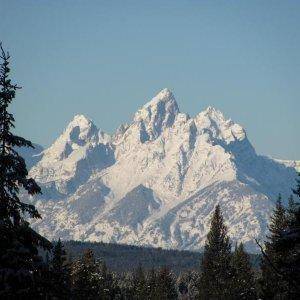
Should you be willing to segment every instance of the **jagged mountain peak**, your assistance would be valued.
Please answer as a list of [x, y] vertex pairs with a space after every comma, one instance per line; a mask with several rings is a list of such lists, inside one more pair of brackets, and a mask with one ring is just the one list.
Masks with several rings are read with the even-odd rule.
[[176, 116], [179, 112], [178, 105], [172, 92], [168, 89], [163, 89], [153, 98], [141, 108], [137, 111], [134, 117], [134, 123], [139, 125], [138, 126], [142, 136], [141, 141], [143, 142], [148, 140], [152, 140], [158, 137], [164, 129], [173, 125]]
[[168, 113], [172, 113], [175, 115], [180, 112], [179, 111], [178, 105], [173, 94], [169, 89], [166, 88], [162, 90], [154, 97], [141, 108], [139, 109], [135, 115], [134, 119], [138, 121], [139, 120], [149, 118], [153, 115], [163, 114]]
[[89, 139], [98, 133], [98, 129], [95, 125], [90, 119], [85, 116], [81, 114], [77, 114], [79, 115], [75, 115], [66, 128], [64, 132], [60, 137], [62, 139], [73, 142], [84, 141], [85, 141]]
[[237, 140], [239, 141], [243, 140], [247, 137], [246, 132], [242, 126], [236, 123], [230, 119], [227, 119], [221, 111], [211, 106], [209, 106], [204, 110], [199, 113], [195, 118], [195, 122], [200, 132], [208, 133], [212, 137], [217, 139], [222, 140], [227, 144]]
[[94, 125], [92, 121], [89, 118], [82, 114], [76, 114], [68, 124], [66, 128], [66, 130], [71, 129], [78, 126], [80, 129], [84, 129], [93, 125]]
[[44, 151], [44, 159], [49, 158], [49, 159], [62, 160], [68, 158], [71, 153], [75, 150], [87, 145], [87, 143], [97, 143], [99, 138], [99, 131], [92, 121], [83, 115], [75, 115], [72, 120], [68, 124], [63, 132], [49, 148]]
[[219, 110], [211, 106], [208, 106], [206, 109], [197, 114], [195, 118], [200, 121], [211, 121], [207, 124], [209, 125], [213, 123], [214, 123], [217, 125], [222, 125], [225, 123], [230, 124], [233, 122], [229, 119], [226, 119], [223, 113]]
[[72, 122], [81, 123], [90, 123], [91, 121], [88, 117], [82, 114], [78, 114], [74, 115], [74, 116], [71, 122], [72, 124]]
[[44, 151], [42, 159], [30, 170], [30, 174], [40, 182], [49, 184], [49, 186], [43, 191], [45, 195], [53, 193], [52, 189], [59, 191], [59, 193], [66, 194], [74, 191], [82, 181], [86, 180], [94, 169], [101, 169], [104, 165], [106, 166], [112, 158], [111, 156], [109, 144], [111, 137], [98, 129], [90, 119], [83, 115], [75, 115], [61, 135], [56, 140], [51, 146]]
[[178, 105], [173, 94], [171, 90], [167, 88], [164, 88], [155, 96], [148, 102], [143, 106], [143, 108], [147, 108], [151, 106], [155, 106], [159, 104], [157, 103], [164, 102], [168, 102], [172, 104], [178, 108]]
[[211, 117], [215, 119], [219, 119], [220, 120], [225, 121], [226, 119], [223, 113], [219, 110], [212, 106], [209, 106], [202, 112], [206, 115]]

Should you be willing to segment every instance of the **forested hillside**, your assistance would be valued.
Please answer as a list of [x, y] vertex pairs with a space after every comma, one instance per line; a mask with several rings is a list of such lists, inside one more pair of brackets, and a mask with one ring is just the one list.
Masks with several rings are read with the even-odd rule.
[[[119, 272], [128, 271], [132, 271], [140, 265], [145, 269], [157, 268], [167, 266], [176, 274], [188, 270], [197, 270], [199, 269], [202, 256], [201, 252], [171, 250], [167, 250], [159, 248], [143, 247], [124, 245], [109, 243], [94, 243], [75, 241], [68, 241], [63, 243], [67, 252], [73, 258], [81, 257], [86, 249], [91, 249], [93, 252], [96, 259], [104, 260], [109, 269]], [[251, 257], [252, 266], [256, 267], [259, 265], [260, 255], [253, 254]]]
[[81, 256], [86, 249], [91, 249], [93, 252], [96, 259], [99, 259], [105, 262], [109, 269], [120, 272], [127, 271], [132, 271], [138, 267], [138, 265], [142, 265], [146, 269], [157, 268], [167, 266], [175, 272], [178, 273], [185, 270], [194, 270], [199, 268], [201, 255], [199, 252], [170, 250], [166, 250], [159, 248], [152, 248], [106, 243], [94, 243], [73, 241], [63, 243], [68, 254], [70, 254], [72, 258], [77, 258]]

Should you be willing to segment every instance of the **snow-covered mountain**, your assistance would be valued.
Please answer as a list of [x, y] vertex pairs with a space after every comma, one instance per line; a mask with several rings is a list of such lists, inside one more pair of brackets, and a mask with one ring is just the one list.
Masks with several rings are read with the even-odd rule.
[[101, 132], [92, 121], [81, 115], [76, 115], [62, 134], [48, 149], [44, 150], [29, 172], [41, 186], [44, 194], [38, 198], [31, 198], [44, 218], [33, 222], [33, 226], [41, 233], [51, 239], [69, 239], [125, 243], [170, 248], [197, 250], [203, 247], [211, 216], [216, 204], [220, 204], [233, 241], [243, 241], [249, 251], [255, 251], [254, 238], [264, 238], [267, 230], [268, 218], [278, 194], [289, 195], [297, 173], [293, 165], [258, 155], [248, 139], [245, 131], [240, 125], [224, 117], [220, 111], [210, 107], [192, 118], [180, 112], [172, 92], [165, 88], [149, 102], [136, 112], [131, 123], [121, 125], [113, 136]]

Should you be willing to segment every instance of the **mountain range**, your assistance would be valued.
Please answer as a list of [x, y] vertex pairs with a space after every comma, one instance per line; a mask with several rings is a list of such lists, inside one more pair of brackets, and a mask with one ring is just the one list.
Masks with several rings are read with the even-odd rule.
[[257, 252], [253, 238], [264, 239], [267, 232], [267, 226], [269, 218], [279, 193], [287, 200], [295, 183], [297, 162], [282, 161], [258, 155], [248, 139], [244, 128], [230, 119], [226, 119], [219, 110], [209, 107], [194, 117], [181, 113], [174, 96], [170, 90], [164, 89], [137, 111], [130, 124], [122, 124], [112, 136], [98, 129], [94, 123], [83, 115], [76, 115], [63, 132], [49, 148], [43, 149], [37, 145], [35, 151], [21, 151], [30, 169], [29, 175], [35, 179], [42, 188], [43, 194], [37, 197], [22, 196], [28, 201], [35, 204], [43, 218], [33, 221], [32, 225], [36, 230], [50, 239], [55, 239], [110, 242], [189, 250], [198, 250], [203, 247], [215, 206], [220, 204], [228, 230], [233, 242], [242, 241], [250, 252]]

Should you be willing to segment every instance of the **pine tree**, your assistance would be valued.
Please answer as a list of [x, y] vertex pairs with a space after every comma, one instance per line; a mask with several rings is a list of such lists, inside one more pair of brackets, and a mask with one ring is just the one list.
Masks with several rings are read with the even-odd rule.
[[87, 249], [84, 253], [81, 259], [79, 259], [73, 263], [71, 271], [72, 292], [74, 299], [91, 299], [96, 296], [97, 292], [94, 283], [94, 275], [97, 269], [96, 263], [94, 257], [93, 250]]
[[148, 274], [146, 280], [147, 287], [147, 291], [148, 299], [149, 299], [153, 300], [158, 299], [158, 275], [155, 269], [153, 267]]
[[67, 263], [67, 258], [66, 253], [60, 239], [59, 239], [55, 245], [52, 251], [53, 258], [52, 258], [50, 270], [51, 274], [51, 283], [52, 295], [59, 298], [64, 299], [68, 299], [70, 296], [70, 273], [69, 266]]
[[[122, 275], [115, 278], [115, 282], [114, 286], [119, 288], [119, 291], [116, 291], [117, 296], [116, 299], [123, 299], [125, 300], [134, 298], [134, 291], [133, 278], [132, 274], [128, 273], [122, 274]], [[116, 288], [115, 288], [116, 290], [118, 289]]]
[[297, 198], [298, 196], [298, 201], [300, 198], [300, 171], [298, 174], [298, 178], [296, 179], [297, 185], [295, 189], [292, 189], [293, 193]]
[[286, 210], [287, 218], [289, 224], [294, 217], [294, 213], [297, 207], [296, 203], [294, 199], [293, 195], [290, 195], [290, 196], [288, 200], [288, 208]]
[[188, 299], [188, 294], [189, 290], [188, 288], [190, 279], [189, 277], [189, 273], [181, 273], [177, 279], [177, 284], [179, 296], [179, 299]]
[[270, 243], [274, 242], [280, 235], [281, 231], [285, 229], [287, 225], [287, 221], [286, 210], [282, 203], [282, 199], [281, 195], [279, 195], [274, 212], [270, 219], [270, 221], [269, 230], [271, 234], [272, 235], [268, 236], [269, 242]]
[[288, 216], [287, 225], [284, 229], [280, 231], [278, 236], [276, 240], [274, 241], [273, 248], [276, 253], [284, 253], [284, 259], [281, 260], [279, 265], [277, 263], [275, 272], [281, 280], [280, 283], [286, 289], [281, 289], [279, 296], [283, 299], [300, 299], [300, 202], [299, 204], [300, 196], [300, 181], [298, 178], [296, 189], [293, 189], [293, 193], [297, 198], [297, 202], [293, 201], [290, 201], [289, 212]]
[[202, 272], [200, 280], [199, 293], [200, 299], [221, 299], [228, 298], [232, 294], [231, 287], [231, 282], [233, 274], [231, 266], [231, 246], [227, 232], [227, 228], [224, 224], [223, 218], [221, 212], [220, 206], [217, 204], [211, 223], [211, 227], [207, 237], [202, 262]]
[[234, 276], [232, 280], [232, 288], [234, 293], [232, 296], [237, 299], [256, 299], [255, 285], [254, 274], [251, 266], [250, 259], [249, 255], [245, 252], [244, 247], [242, 243], [238, 244], [240, 245], [236, 245], [235, 250], [232, 256], [232, 267], [234, 272]]
[[146, 277], [143, 269], [141, 264], [140, 263], [138, 267], [135, 271], [133, 275], [133, 279], [135, 294], [135, 299], [147, 299], [147, 290]]
[[157, 290], [158, 298], [156, 299], [164, 300], [168, 300], [177, 299], [177, 292], [175, 280], [173, 275], [167, 267], [163, 267], [159, 270], [157, 278]]
[[22, 202], [19, 197], [20, 188], [30, 195], [34, 195], [41, 192], [40, 188], [33, 179], [27, 177], [28, 173], [24, 159], [17, 152], [17, 147], [33, 147], [31, 142], [21, 137], [16, 135], [12, 132], [15, 120], [13, 114], [7, 110], [14, 99], [19, 86], [12, 83], [9, 77], [10, 70], [9, 63], [10, 58], [9, 54], [5, 52], [0, 44], [1, 53], [0, 57], [2, 61], [0, 68], [0, 174], [0, 230], [1, 234], [0, 247], [0, 297], [13, 297], [17, 295], [18, 297], [39, 296], [43, 293], [43, 289], [40, 285], [41, 280], [41, 271], [43, 267], [43, 262], [41, 258], [38, 254], [38, 247], [42, 247], [46, 249], [50, 249], [51, 245], [48, 241], [31, 229], [24, 217], [40, 218], [39, 213], [33, 205]]
[[107, 267], [105, 262], [103, 262], [99, 264], [100, 268], [99, 269], [99, 273], [98, 280], [96, 280], [98, 287], [98, 294], [100, 299], [114, 299], [116, 294], [117, 294], [117, 288], [113, 276], [109, 271]]
[[270, 223], [269, 228], [270, 234], [267, 238], [269, 239], [265, 243], [265, 255], [262, 256], [261, 267], [262, 275], [261, 282], [262, 296], [267, 299], [272, 299], [277, 295], [281, 295], [282, 292], [287, 289], [286, 283], [283, 279], [281, 275], [276, 272], [276, 269], [280, 268], [280, 267], [286, 258], [286, 254], [285, 251], [280, 251], [274, 247], [277, 240], [280, 236], [282, 231], [286, 229], [288, 223], [286, 210], [282, 204], [281, 200], [281, 196], [279, 195], [273, 214], [270, 219]]
[[189, 271], [181, 273], [177, 280], [177, 283], [179, 295], [179, 299], [188, 299], [192, 300], [200, 298], [199, 297], [198, 287], [199, 281], [199, 273], [195, 271]]
[[101, 263], [94, 258], [94, 252], [90, 249], [86, 249], [81, 259], [79, 259], [72, 264], [71, 271], [71, 280], [72, 292], [73, 298], [78, 299], [112, 299], [115, 292], [114, 281], [112, 275], [108, 270], [105, 263]]

